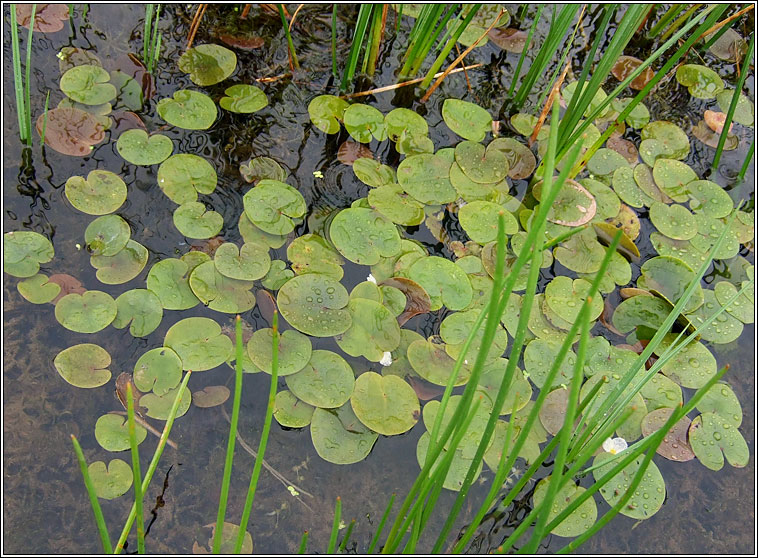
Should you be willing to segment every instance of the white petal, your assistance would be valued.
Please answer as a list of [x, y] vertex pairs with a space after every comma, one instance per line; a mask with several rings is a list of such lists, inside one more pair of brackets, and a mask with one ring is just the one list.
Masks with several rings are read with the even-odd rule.
[[[367, 276], [367, 281], [371, 282], [375, 284], [377, 284], [377, 282], [373, 275], [374, 274], [369, 274], [368, 278]], [[384, 353], [387, 354], [389, 353]]]
[[386, 367], [391, 365], [393, 361], [392, 360], [391, 353], [389, 352], [384, 352], [381, 360], [380, 361], [381, 365]]
[[604, 452], [610, 452], [614, 448], [614, 444], [613, 439], [609, 438], [603, 442], [603, 443], [602, 447]]
[[603, 443], [603, 450], [614, 455], [623, 451], [629, 447], [627, 443], [622, 437], [618, 437], [613, 439], [609, 438]]

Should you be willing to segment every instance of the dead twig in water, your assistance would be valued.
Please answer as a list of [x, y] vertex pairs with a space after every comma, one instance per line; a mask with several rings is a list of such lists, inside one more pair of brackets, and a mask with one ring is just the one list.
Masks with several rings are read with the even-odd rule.
[[245, 4], [242, 12], [240, 18], [242, 19], [246, 19], [249, 12], [251, 8], [252, 4]]
[[289, 30], [291, 31], [294, 24], [295, 19], [299, 12], [304, 6], [306, 4], [299, 4], [292, 16], [289, 23]]
[[[392, 85], [361, 92], [344, 95], [340, 96], [341, 99], [346, 99], [369, 95], [394, 90], [406, 86], [421, 82], [425, 78], [417, 78], [415, 79]], [[484, 65], [480, 63], [471, 65], [449, 71], [450, 74], [477, 68]], [[434, 77], [442, 76], [444, 72], [438, 72]]]
[[190, 26], [188, 37], [187, 50], [191, 48], [196, 34], [199, 28], [200, 23], [207, 7], [207, 4], [199, 4], [192, 22]]
[[563, 70], [550, 92], [530, 138], [527, 144], [531, 147], [536, 139], [539, 132], [547, 116], [550, 111], [557, 94], [565, 78], [571, 64], [570, 56]]

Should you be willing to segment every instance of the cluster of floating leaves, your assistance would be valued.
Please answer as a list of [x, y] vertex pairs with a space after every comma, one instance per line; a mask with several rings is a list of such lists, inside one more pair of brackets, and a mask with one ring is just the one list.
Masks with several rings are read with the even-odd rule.
[[[108, 293], [38, 272], [55, 256], [51, 242], [36, 232], [16, 231], [4, 235], [4, 271], [18, 278], [20, 295], [36, 304], [54, 303], [57, 322], [73, 332], [95, 333], [111, 325], [143, 338], [157, 329], [167, 311], [204, 307], [226, 314], [277, 308], [291, 328], [279, 340], [279, 372], [287, 386], [275, 398], [275, 419], [286, 428], [310, 428], [313, 445], [322, 459], [339, 464], [357, 463], [368, 455], [379, 436], [401, 435], [421, 420], [428, 430], [435, 421], [440, 394], [492, 289], [498, 214], [505, 213], [508, 269], [523, 244], [542, 191], [538, 182], [530, 191], [529, 205], [511, 195], [513, 182], [533, 176], [537, 162], [534, 152], [517, 137], [492, 137], [493, 119], [485, 109], [469, 102], [448, 98], [442, 106], [443, 121], [461, 139], [455, 146], [436, 149], [425, 120], [412, 110], [397, 107], [385, 115], [375, 108], [320, 94], [307, 107], [313, 125], [324, 134], [337, 134], [344, 128], [358, 146], [387, 140], [404, 157], [396, 169], [369, 156], [351, 158], [352, 170], [369, 192], [346, 208], [334, 210], [319, 231], [291, 239], [309, 209], [293, 178], [273, 158], [257, 157], [240, 165], [241, 178], [250, 183], [238, 221], [242, 246], [218, 238], [224, 219], [200, 200], [217, 186], [212, 163], [194, 154], [175, 153], [171, 139], [138, 126], [119, 130], [117, 152], [132, 165], [158, 166], [157, 185], [175, 205], [173, 224], [188, 239], [213, 239], [212, 255], [198, 249], [153, 263], [143, 288], [130, 289], [114, 300]], [[715, 256], [739, 271], [710, 287], [697, 287], [676, 327], [697, 326], [753, 279], [753, 266], [739, 256], [740, 246], [753, 243], [752, 214], [738, 210], [720, 184], [700, 178], [684, 161], [690, 150], [689, 134], [671, 121], [653, 121], [642, 104], [626, 118], [625, 125], [639, 130], [639, 146], [616, 135], [588, 161], [588, 176], [568, 182], [551, 209], [546, 232], [548, 240], [582, 226], [582, 230], [543, 253], [541, 268], [559, 263], [572, 274], [554, 276], [534, 299], [528, 322], [528, 342], [503, 410], [484, 460], [491, 469], [497, 468], [510, 420], [518, 434], [531, 408], [533, 390], [550, 390], [546, 404], [519, 455], [529, 462], [536, 458], [548, 435], [557, 433], [567, 402], [565, 387], [577, 356], [570, 350], [553, 385], [546, 385], [546, 373], [588, 293], [591, 278], [599, 270], [608, 238], [621, 228], [623, 237], [591, 307], [597, 335], [591, 338], [582, 393], [604, 383], [585, 416], [594, 412], [633, 363], [652, 329], [658, 330], [724, 228], [727, 239]], [[82, 156], [112, 128], [110, 103], [147, 98], [136, 76], [114, 77], [89, 53], [71, 51], [62, 57], [61, 89], [71, 100], [48, 114], [46, 143], [65, 154]], [[688, 389], [700, 388], [717, 372], [716, 360], [704, 343], [734, 342], [754, 316], [751, 290], [742, 295], [629, 402], [634, 411], [615, 433], [630, 442], [657, 431]], [[233, 342], [215, 319], [192, 316], [170, 326], [161, 345], [138, 357], [132, 376], [139, 410], [147, 417], [166, 420], [184, 369], [199, 372], [233, 362]], [[117, 174], [100, 168], [66, 181], [65, 196], [76, 210], [95, 217], [83, 233], [99, 282], [115, 286], [132, 281], [146, 268], [148, 249], [131, 239], [131, 226], [116, 213], [127, 198], [127, 187]], [[745, 466], [749, 451], [739, 432], [742, 409], [728, 384], [719, 383], [701, 401], [698, 417], [677, 423], [658, 452], [676, 462], [697, 457], [707, 468], [720, 469], [724, 456], [733, 466]], [[458, 490], [472, 460], [508, 362], [505, 357], [519, 317], [528, 269], [523, 269], [496, 332], [478, 388], [484, 402], [456, 452], [444, 486]], [[110, 355], [96, 344], [86, 343], [67, 348], [55, 357], [54, 366], [65, 381], [85, 389], [110, 382]], [[200, 91], [185, 89], [157, 102], [158, 115], [170, 125], [189, 130], [210, 128], [219, 114], [215, 101]], [[234, 52], [217, 45], [199, 45], [185, 53], [178, 63], [196, 85], [207, 86], [227, 80], [237, 67]], [[656, 513], [666, 494], [659, 470], [651, 464], [636, 495], [622, 513], [642, 520]], [[720, 78], [703, 67], [686, 64], [676, 78], [696, 98], [715, 98], [723, 108], [725, 88]], [[272, 373], [272, 329], [260, 329], [248, 337], [242, 365], [247, 373]], [[225, 110], [249, 114], [266, 106], [265, 94], [252, 85], [229, 85], [218, 104]], [[107, 470], [101, 461], [90, 468], [103, 498], [114, 497], [128, 489], [123, 466], [116, 459]], [[96, 439], [108, 451], [128, 449], [124, 418], [108, 414], [97, 420]], [[407, 237], [405, 228], [423, 224], [456, 255], [454, 260], [428, 254], [427, 248]], [[560, 536], [575, 536], [594, 523], [597, 511], [592, 499], [553, 531]], [[644, 262], [634, 283], [632, 264], [639, 265], [640, 214], [648, 213], [654, 229], [649, 238], [659, 255]], [[178, 416], [187, 412], [192, 401], [201, 408], [223, 403], [230, 391], [211, 386], [182, 398]], [[583, 135], [584, 149], [590, 147], [630, 99], [617, 99]], [[438, 334], [427, 339], [403, 325], [414, 316], [432, 312], [441, 317]], [[641, 464], [634, 462], [600, 493], [612, 505]], [[349, 291], [341, 284], [345, 262], [365, 266], [370, 278]], [[537, 118], [516, 113], [509, 123], [520, 135], [532, 136]], [[312, 349], [311, 337], [332, 337], [357, 368], [336, 352]], [[454, 216], [469, 240], [452, 240], [442, 233], [441, 219]], [[585, 489], [571, 485], [556, 501], [555, 515]], [[746, 98], [738, 107], [737, 125], [752, 123], [752, 105]], [[427, 432], [418, 440], [417, 457], [422, 463], [430, 440]], [[465, 359], [455, 385], [466, 384], [472, 369]], [[604, 473], [610, 453], [596, 457], [596, 479]], [[537, 155], [546, 151], [546, 125], [537, 136]], [[619, 286], [624, 300], [614, 309], [607, 302]], [[287, 261], [272, 259], [270, 251], [286, 245]], [[562, 91], [562, 102], [569, 102], [577, 83], [569, 83]], [[90, 135], [69, 133], [74, 118]], [[448, 421], [458, 401], [454, 395], [444, 417]], [[483, 331], [479, 331], [469, 358], [478, 351]], [[534, 497], [539, 501], [546, 487], [539, 484]], [[625, 343], [612, 344], [606, 338], [625, 337]], [[600, 89], [591, 109], [606, 97]], [[673, 341], [671, 333], [657, 355]]]

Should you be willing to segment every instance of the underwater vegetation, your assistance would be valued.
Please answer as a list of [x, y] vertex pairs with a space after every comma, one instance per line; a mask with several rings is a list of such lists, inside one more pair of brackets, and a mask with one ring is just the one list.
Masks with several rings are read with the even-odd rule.
[[[507, 552], [529, 527], [528, 552], [550, 533], [582, 543], [617, 513], [639, 520], [651, 518], [663, 505], [667, 484], [653, 458], [679, 462], [695, 460], [710, 470], [746, 466], [751, 455], [741, 431], [743, 409], [712, 348], [734, 342], [754, 319], [754, 205], [734, 198], [713, 173], [704, 177], [684, 161], [694, 148], [718, 156], [754, 136], [754, 103], [743, 90], [754, 50], [729, 26], [709, 46], [715, 56], [732, 57], [742, 72], [731, 87], [715, 70], [684, 58], [669, 72], [622, 52], [648, 10], [637, 5], [617, 31], [602, 71], [611, 78], [563, 73], [535, 110], [522, 107], [536, 69], [530, 68], [510, 114], [501, 118], [468, 99], [439, 99], [447, 142], [434, 141], [423, 109], [398, 107], [384, 112], [364, 99], [312, 91], [307, 104], [311, 134], [334, 144], [366, 194], [340, 207], [310, 207], [302, 184], [272, 155], [237, 161], [242, 194], [231, 231], [209, 200], [219, 184], [215, 162], [197, 153], [178, 152], [167, 128], [188, 135], [214, 127], [224, 111], [252, 119], [271, 102], [265, 86], [237, 80], [240, 46], [197, 42], [174, 60], [161, 59], [161, 5], [146, 7], [142, 61], [132, 54], [109, 66], [92, 52], [68, 46], [59, 51], [61, 102], [37, 116], [36, 131], [45, 148], [84, 162], [65, 182], [64, 197], [81, 217], [81, 241], [99, 284], [85, 285], [68, 273], [47, 236], [27, 229], [4, 232], [3, 267], [24, 300], [51, 308], [61, 328], [94, 337], [49, 356], [52, 367], [66, 384], [83, 389], [103, 389], [114, 381], [127, 415], [107, 413], [90, 421], [103, 452], [132, 452], [132, 464], [118, 458], [87, 463], [75, 437], [74, 441], [105, 549], [120, 552], [136, 518], [139, 550], [144, 551], [141, 501], [170, 432], [193, 406], [207, 408], [234, 401], [221, 504], [212, 541], [212, 550], [253, 552], [253, 538], [247, 526], [272, 420], [284, 428], [307, 429], [317, 455], [338, 467], [358, 463], [387, 438], [422, 429], [415, 452], [420, 474], [392, 522], [393, 495], [368, 551], [413, 551], [442, 489], [460, 493], [433, 550], [440, 553], [470, 487], [487, 467], [494, 474], [493, 488], [452, 549], [463, 552], [489, 507], [510, 503], [551, 457], [553, 473], [535, 483], [532, 512], [500, 549]], [[456, 43], [472, 48], [482, 36], [524, 58], [534, 29], [509, 29], [511, 8], [402, 5], [395, 17], [414, 20], [411, 43], [399, 77], [417, 76], [438, 36], [446, 37], [421, 86], [425, 90]], [[244, 374], [270, 375], [269, 406], [241, 523], [226, 522], [226, 503]], [[121, 214], [132, 192], [123, 178], [130, 167], [152, 168], [161, 203], [172, 210], [171, 226], [188, 241], [170, 257], [154, 258]], [[678, 93], [708, 103], [696, 126], [652, 117], [644, 96], [667, 73]], [[360, 49], [373, 65], [389, 9], [375, 6], [358, 14], [365, 37], [350, 52], [347, 71], [331, 91], [342, 94], [353, 81]], [[150, 347], [114, 380], [110, 354], [98, 344], [96, 334], [110, 327], [127, 330]], [[135, 504], [119, 540], [112, 545], [97, 500], [118, 498], [135, 489]], [[676, 13], [649, 32], [672, 45], [692, 28], [694, 37], [726, 16], [710, 7], [703, 24], [693, 17], [668, 28]], [[175, 63], [193, 84], [157, 97], [156, 67]], [[138, 447], [148, 439], [149, 421], [166, 423], [146, 475], [140, 473]], [[202, 384], [202, 373], [225, 365], [236, 371], [235, 388]], [[21, 140], [30, 144], [31, 108], [16, 83]], [[88, 158], [95, 146], [108, 144], [124, 163], [106, 169]], [[51, 6], [36, 4], [24, 21], [36, 32], [55, 32], [36, 23], [59, 14]], [[556, 27], [571, 32], [579, 7], [561, 9]], [[713, 264], [728, 266], [732, 273], [707, 284], [702, 280]], [[256, 306], [271, 327], [254, 329], [244, 319]], [[336, 552], [341, 511], [338, 499], [328, 552]], [[518, 458], [528, 468], [511, 488], [505, 482]], [[422, 228], [443, 248], [434, 251], [413, 237]], [[291, 31], [285, 24], [287, 49], [295, 69], [299, 66]], [[418, 316], [428, 319], [434, 334], [419, 334]], [[640, 247], [647, 239], [657, 254], [643, 257]], [[333, 341], [332, 350], [313, 347], [320, 338]], [[176, 312], [192, 309], [202, 315], [176, 319]], [[602, 501], [614, 512], [600, 517]], [[344, 552], [353, 523], [338, 548]]]

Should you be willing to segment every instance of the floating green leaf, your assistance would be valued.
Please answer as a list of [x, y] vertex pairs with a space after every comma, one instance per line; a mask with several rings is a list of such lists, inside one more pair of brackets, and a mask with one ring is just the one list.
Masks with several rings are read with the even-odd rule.
[[478, 142], [482, 141], [487, 133], [491, 131], [492, 122], [492, 118], [486, 110], [472, 103], [456, 99], [446, 99], [443, 104], [442, 111], [442, 115], [445, 122], [450, 129], [457, 134], [467, 140]]
[[51, 282], [47, 276], [43, 274], [37, 274], [27, 279], [19, 282], [17, 288], [22, 297], [34, 304], [44, 304], [52, 301], [61, 293], [61, 286], [55, 282]]
[[319, 455], [326, 461], [337, 464], [349, 464], [356, 463], [364, 459], [370, 452], [378, 437], [377, 433], [364, 426], [356, 416], [349, 402], [336, 409], [315, 409], [311, 422], [311, 436], [314, 447]]
[[129, 225], [123, 218], [114, 214], [101, 216], [97, 218], [90, 223], [85, 230], [85, 241], [91, 254], [96, 255], [109, 256], [113, 256], [123, 249], [127, 245], [131, 232]]
[[697, 232], [697, 222], [693, 216], [686, 207], [674, 204], [670, 206], [660, 202], [654, 202], [650, 209], [650, 219], [659, 231], [666, 236], [675, 240], [689, 240], [696, 236]]
[[302, 217], [306, 211], [306, 205], [302, 194], [294, 188], [282, 182], [268, 179], [263, 179], [243, 196], [243, 200], [246, 215], [254, 224], [267, 233], [279, 235], [286, 235], [294, 229], [295, 225], [293, 219]]
[[[737, 297], [727, 308], [727, 312], [744, 324], [749, 324], [754, 323], [755, 306], [753, 301], [750, 297], [750, 292], [746, 291]], [[734, 285], [726, 281], [721, 281], [714, 286], [714, 293], [718, 303], [723, 306], [733, 297], [737, 294], [738, 290]]]
[[65, 183], [65, 195], [74, 207], [80, 211], [92, 215], [103, 215], [111, 213], [120, 207], [127, 198], [127, 187], [123, 180], [113, 172], [102, 170], [92, 170], [86, 178], [79, 176], [72, 176]]
[[[574, 537], [583, 533], [593, 526], [597, 518], [597, 507], [594, 499], [590, 498], [584, 502], [555, 528], [550, 532], [556, 535], [564, 537]], [[578, 498], [586, 489], [569, 482], [560, 489], [556, 495], [547, 521], [550, 522], [567, 507], [570, 503]], [[544, 500], [547, 491], [550, 476], [538, 482], [533, 495], [535, 507], [539, 506]]]
[[[694, 271], [683, 261], [671, 256], [659, 256], [648, 260], [641, 266], [641, 275], [638, 279], [637, 287], [660, 295], [673, 304], [677, 303], [695, 276]], [[703, 302], [703, 289], [698, 285], [684, 308], [683, 313], [689, 313], [698, 308]]]
[[288, 281], [281, 287], [277, 296], [277, 306], [288, 323], [303, 333], [317, 337], [330, 337], [344, 332], [350, 327], [352, 320], [350, 313], [346, 307], [349, 300], [348, 293], [339, 282], [321, 274], [307, 274], [294, 277]]
[[214, 407], [222, 404], [230, 397], [230, 390], [225, 386], [218, 385], [220, 386], [208, 386], [199, 391], [192, 392], [192, 401], [197, 407], [206, 408]]
[[[557, 276], [546, 286], [544, 295], [547, 305], [563, 319], [572, 323], [576, 320], [580, 310], [586, 299], [591, 285], [588, 281], [581, 279], [572, 280], [565, 276]], [[589, 319], [594, 320], [603, 312], [603, 301], [601, 296], [597, 295], [591, 299]]]
[[384, 376], [369, 371], [360, 375], [355, 382], [354, 390], [350, 400], [354, 412], [361, 422], [375, 432], [388, 436], [401, 434], [409, 430], [415, 425], [419, 418], [420, 408], [417, 396], [409, 384], [399, 377], [392, 375]]
[[[312, 346], [309, 338], [296, 330], [286, 330], [279, 337], [279, 376], [288, 376], [303, 370], [311, 358]], [[273, 342], [273, 330], [265, 327], [254, 332], [247, 345], [247, 353], [254, 364], [268, 374], [272, 374]]]
[[707, 180], [694, 180], [686, 185], [690, 198], [689, 202], [691, 211], [700, 211], [713, 218], [721, 218], [729, 215], [733, 207], [733, 202], [730, 196], [721, 186], [714, 182]]
[[314, 234], [307, 234], [294, 239], [287, 249], [287, 257], [292, 263], [292, 270], [300, 275], [308, 273], [318, 273], [326, 275], [336, 280], [340, 280], [343, 275], [342, 267], [344, 260], [321, 236]]
[[628, 333], [639, 325], [642, 325], [657, 330], [661, 325], [670, 312], [672, 307], [664, 300], [658, 297], [643, 295], [638, 295], [623, 301], [615, 309], [612, 319], [613, 326], [619, 331], [623, 333]]
[[204, 204], [199, 202], [186, 202], [178, 207], [173, 214], [173, 220], [174, 224], [180, 233], [188, 238], [199, 239], [207, 239], [216, 236], [221, 230], [223, 226], [223, 217], [218, 213], [212, 210], [208, 210]]
[[[444, 344], [438, 344], [422, 339], [409, 343], [407, 354], [407, 358], [416, 373], [426, 380], [436, 385], [445, 386], [452, 372], [456, 361], [446, 353]], [[455, 382], [456, 386], [465, 384], [471, 373], [470, 368], [465, 364], [461, 368]]]
[[110, 500], [114, 499], [124, 494], [131, 488], [133, 480], [133, 475], [131, 467], [125, 462], [119, 459], [115, 459], [110, 461], [107, 468], [103, 461], [98, 461], [91, 463], [88, 467], [88, 473], [93, 486], [96, 493], [99, 498]]
[[385, 117], [385, 125], [388, 137], [392, 141], [397, 142], [404, 135], [407, 137], [426, 137], [428, 134], [428, 126], [424, 118], [416, 112], [406, 108], [395, 108], [388, 113]]
[[451, 163], [439, 155], [425, 154], [411, 155], [403, 160], [398, 167], [397, 172], [398, 181], [405, 191], [419, 201], [425, 204], [444, 204], [456, 200], [456, 192], [449, 180]]
[[226, 242], [217, 248], [214, 257], [214, 263], [217, 270], [226, 277], [239, 280], [252, 281], [264, 277], [269, 270], [271, 261], [267, 247], [258, 244], [246, 243], [239, 249], [234, 243]]
[[342, 120], [345, 112], [350, 105], [344, 100], [332, 95], [319, 95], [310, 101], [308, 108], [308, 112], [312, 123], [320, 130], [328, 134], [335, 134], [339, 132]]
[[101, 291], [91, 290], [81, 294], [71, 293], [60, 299], [55, 307], [55, 316], [59, 323], [69, 330], [81, 333], [94, 333], [107, 327], [115, 318], [117, 311], [116, 303], [110, 295]]
[[225, 362], [232, 355], [233, 349], [231, 339], [222, 333], [221, 328], [214, 320], [202, 317], [194, 317], [181, 320], [175, 324], [167, 331], [163, 345], [175, 351], [182, 361], [183, 370], [202, 371], [211, 369]]
[[[634, 519], [647, 519], [656, 513], [663, 504], [666, 493], [664, 480], [658, 468], [654, 462], [650, 461], [637, 488], [625, 506], [619, 510], [620, 513]], [[614, 506], [626, 493], [632, 481], [642, 464], [643, 458], [641, 455], [624, 468], [607, 483], [600, 488], [600, 493], [609, 505]], [[594, 459], [593, 466], [600, 466], [592, 472], [596, 481], [600, 479], [617, 464], [616, 460], [611, 461], [612, 454], [603, 452]]]
[[649, 123], [641, 130], [640, 136], [643, 141], [639, 145], [640, 154], [645, 162], [652, 167], [653, 163], [646, 159], [644, 152], [643, 144], [648, 140], [656, 140], [656, 148], [662, 156], [671, 159], [682, 160], [686, 157], [690, 150], [690, 145], [688, 136], [680, 127], [671, 122], [662, 120]]
[[712, 470], [720, 470], [724, 464], [724, 456], [732, 467], [745, 467], [749, 459], [749, 449], [743, 437], [730, 420], [715, 413], [707, 412], [700, 415], [693, 420], [689, 430], [689, 438], [693, 451], [702, 464]]
[[353, 262], [363, 265], [373, 265], [379, 262], [381, 257], [390, 257], [399, 253], [401, 247], [399, 234], [395, 225], [380, 214], [370, 209], [357, 207], [351, 207], [340, 211], [330, 224], [329, 235], [335, 247], [344, 257]]
[[421, 224], [425, 220], [424, 205], [405, 193], [401, 187], [397, 184], [387, 184], [373, 189], [369, 191], [367, 199], [372, 208], [376, 210], [394, 223], [405, 226], [415, 226]]
[[534, 384], [541, 389], [550, 389], [561, 386], [561, 384], [569, 384], [573, 375], [573, 371], [576, 360], [576, 356], [571, 349], [567, 352], [551, 385], [546, 387], [545, 381], [549, 372], [555, 361], [563, 339], [534, 339], [527, 344], [524, 353], [524, 362], [525, 370]]
[[[733, 117], [734, 122], [750, 127], [754, 126], [754, 105], [744, 94], [740, 93], [736, 108]], [[727, 113], [734, 93], [733, 89], [727, 89], [716, 95], [717, 102], [722, 112]]]
[[360, 157], [354, 161], [352, 167], [357, 178], [366, 184], [372, 187], [379, 187], [385, 185], [392, 185], [396, 182], [395, 171], [391, 166], [384, 165], [373, 159], [368, 157]]
[[393, 351], [400, 343], [400, 329], [394, 315], [384, 306], [378, 302], [364, 298], [354, 298], [350, 300], [347, 308], [352, 318], [352, 324], [346, 331], [336, 337], [337, 343], [344, 352], [352, 356], [364, 356], [368, 361], [379, 362], [382, 358], [384, 353]]
[[136, 387], [143, 393], [151, 391], [160, 396], [164, 395], [180, 384], [182, 375], [182, 360], [175, 351], [167, 347], [158, 347], [148, 351], [140, 356], [134, 367], [133, 379]]
[[[102, 447], [108, 451], [114, 452], [128, 450], [130, 446], [127, 418], [114, 414], [105, 414], [98, 419], [95, 426], [95, 438]], [[146, 437], [147, 431], [141, 425], [135, 425], [135, 431], [137, 444], [142, 443]]]
[[343, 115], [344, 123], [345, 127], [352, 138], [362, 143], [370, 143], [372, 138], [381, 141], [387, 138], [384, 117], [380, 111], [373, 107], [361, 104], [353, 104], [346, 109]]
[[[744, 327], [742, 322], [727, 312], [722, 312], [719, 316], [701, 331], [701, 336], [703, 340], [718, 344], [724, 344], [729, 343], [738, 339], [742, 332]], [[704, 303], [694, 312], [687, 315], [695, 326], [699, 325], [712, 315], [721, 307], [713, 290], [707, 289], [703, 289]]]
[[246, 84], [238, 84], [227, 88], [225, 91], [226, 96], [219, 99], [219, 105], [223, 108], [232, 112], [246, 114], [254, 113], [262, 109], [268, 105], [268, 100], [264, 92], [258, 87]]
[[330, 351], [316, 350], [312, 352], [310, 360], [304, 368], [295, 374], [287, 376], [286, 382], [288, 387], [297, 398], [310, 405], [321, 408], [331, 408], [340, 407], [348, 401], [353, 392], [355, 381], [354, 372], [348, 363], [339, 355]]
[[32, 231], [12, 231], [4, 234], [3, 241], [3, 255], [4, 271], [12, 276], [24, 278], [34, 276], [39, 270], [39, 263], [46, 263], [52, 260], [54, 256], [54, 249], [52, 243], [47, 238], [40, 234]]
[[285, 427], [292, 428], [301, 428], [310, 424], [315, 408], [294, 396], [289, 390], [284, 390], [277, 393], [275, 397], [273, 415], [279, 424]]
[[676, 74], [676, 78], [679, 83], [687, 87], [690, 94], [694, 97], [700, 99], [711, 99], [724, 90], [724, 85], [723, 81], [715, 71], [702, 65], [694, 64], [685, 64], [678, 67]]
[[188, 130], [204, 130], [212, 126], [216, 119], [218, 111], [214, 102], [206, 95], [196, 91], [183, 89], [175, 91], [172, 98], [165, 98], [160, 100], [156, 107], [159, 116], [171, 125]]
[[232, 74], [236, 68], [237, 58], [234, 52], [224, 47], [214, 44], [201, 44], [187, 50], [182, 54], [178, 61], [179, 69], [184, 72], [190, 74], [190, 78], [196, 85], [207, 86], [221, 82]]
[[205, 159], [193, 154], [176, 154], [163, 161], [158, 169], [157, 180], [159, 186], [166, 196], [174, 202], [180, 205], [196, 201], [198, 193], [209, 194], [215, 190], [217, 182], [216, 172], [211, 164]]
[[199, 300], [192, 291], [189, 285], [189, 276], [192, 269], [183, 259], [169, 258], [158, 262], [151, 268], [147, 278], [147, 287], [158, 296], [164, 309], [171, 310], [183, 310], [191, 308], [198, 304]]
[[734, 427], [738, 427], [742, 424], [743, 414], [741, 406], [738, 399], [731, 387], [727, 384], [723, 382], [716, 382], [704, 395], [696, 407], [701, 413], [714, 413], [719, 415], [725, 420], [731, 423]]
[[455, 147], [455, 160], [462, 171], [473, 181], [479, 183], [495, 183], [504, 179], [508, 172], [508, 160], [503, 152], [496, 149], [486, 149], [484, 145], [473, 141], [462, 141]]
[[[153, 393], [144, 394], [140, 399], [140, 405], [147, 409], [146, 415], [150, 417], [161, 420], [167, 420], [176, 397], [178, 388], [167, 391], [164, 395], [157, 395]], [[185, 387], [181, 395], [181, 400], [175, 416], [180, 417], [184, 415], [190, 407], [192, 401], [190, 389]]]
[[278, 162], [268, 157], [262, 156], [251, 158], [248, 162], [240, 164], [240, 173], [246, 182], [255, 182], [264, 179], [269, 179], [284, 182], [287, 177], [287, 173]]
[[[470, 310], [462, 312], [457, 312], [447, 316], [440, 325], [440, 336], [446, 344], [445, 349], [450, 357], [457, 360], [470, 333], [480, 313], [480, 310]], [[500, 357], [506, 350], [508, 341], [505, 329], [498, 325], [492, 343], [487, 351], [487, 360], [492, 361]], [[476, 333], [470, 348], [466, 354], [472, 363], [482, 348], [482, 339], [485, 329], [483, 323]]]
[[159, 298], [152, 291], [145, 289], [133, 289], [122, 294], [116, 299], [117, 309], [117, 315], [111, 325], [119, 330], [129, 325], [129, 331], [135, 337], [145, 337], [157, 328], [163, 318], [163, 310]]
[[251, 290], [253, 286], [252, 281], [234, 279], [223, 275], [219, 272], [213, 262], [208, 261], [197, 266], [192, 272], [189, 279], [189, 285], [196, 297], [212, 310], [227, 313], [241, 313], [252, 309], [255, 304], [255, 297]]
[[111, 358], [108, 352], [98, 345], [88, 343], [75, 345], [64, 350], [57, 354], [54, 360], [54, 366], [63, 379], [72, 385], [83, 388], [94, 388], [105, 384], [111, 379], [111, 373], [108, 367], [111, 363]]
[[101, 67], [96, 65], [80, 65], [71, 68], [62, 75], [60, 82], [61, 91], [74, 101], [87, 105], [99, 105], [113, 100], [118, 94], [113, 84], [109, 83], [110, 79], [109, 73]]
[[173, 143], [168, 137], [161, 134], [154, 134], [149, 137], [146, 131], [139, 129], [128, 129], [119, 136], [117, 143], [117, 149], [122, 158], [133, 164], [143, 166], [148, 166], [161, 163], [169, 157], [173, 151]]
[[125, 283], [135, 278], [144, 268], [146, 264], [148, 255], [147, 249], [136, 241], [129, 239], [125, 247], [113, 256], [91, 256], [90, 262], [97, 270], [97, 278], [103, 283], [112, 285]]

